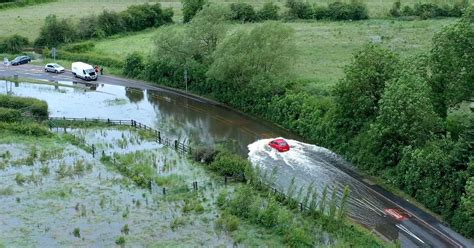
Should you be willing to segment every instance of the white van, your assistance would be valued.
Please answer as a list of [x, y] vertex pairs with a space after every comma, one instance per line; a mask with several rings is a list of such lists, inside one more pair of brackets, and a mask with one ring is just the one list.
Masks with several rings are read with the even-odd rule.
[[98, 77], [96, 72], [94, 68], [90, 65], [82, 62], [73, 62], [71, 67], [72, 71], [72, 74], [76, 77], [78, 77], [88, 81], [91, 80], [97, 80]]

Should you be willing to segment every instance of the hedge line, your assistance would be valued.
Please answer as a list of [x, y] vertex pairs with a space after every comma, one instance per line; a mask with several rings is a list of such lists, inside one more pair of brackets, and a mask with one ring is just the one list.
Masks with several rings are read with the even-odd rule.
[[51, 134], [51, 133], [47, 127], [43, 125], [36, 123], [12, 123], [0, 122], [0, 130], [4, 130], [24, 135], [37, 136], [47, 136]]
[[13, 109], [18, 110], [22, 112], [29, 112], [33, 116], [41, 120], [44, 120], [48, 118], [48, 106], [46, 102], [38, 99], [27, 97], [21, 97], [6, 95], [0, 95], [0, 107]]
[[61, 49], [58, 53], [58, 58], [65, 60], [78, 61], [86, 61], [91, 64], [96, 64], [104, 66], [114, 67], [121, 68], [124, 66], [124, 61], [122, 60], [106, 56], [99, 55], [95, 53], [77, 53], [69, 52], [62, 50]]
[[21, 111], [15, 109], [7, 108], [0, 107], [0, 122], [11, 122], [20, 121], [21, 119]]

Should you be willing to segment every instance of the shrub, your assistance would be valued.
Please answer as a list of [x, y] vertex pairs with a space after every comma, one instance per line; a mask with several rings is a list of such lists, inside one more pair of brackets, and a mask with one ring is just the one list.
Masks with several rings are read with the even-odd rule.
[[100, 29], [104, 32], [106, 36], [110, 36], [125, 31], [125, 27], [124, 22], [119, 13], [113, 12], [115, 11], [109, 11], [105, 10], [100, 14], [98, 16], [98, 25]]
[[303, 2], [300, 0], [289, 0], [286, 2], [286, 6], [288, 9], [288, 17], [290, 18], [307, 19], [311, 19], [313, 15], [313, 12], [311, 7], [308, 2]]
[[75, 30], [73, 25], [71, 21], [67, 19], [60, 20], [54, 15], [50, 15], [45, 18], [45, 23], [41, 29], [39, 36], [35, 41], [35, 46], [47, 46], [51, 47], [56, 46], [63, 43], [67, 43], [73, 41], [77, 38]]
[[13, 122], [20, 121], [21, 119], [21, 112], [18, 110], [7, 108], [0, 107], [0, 122]]
[[239, 220], [236, 216], [233, 215], [226, 212], [224, 212], [216, 221], [216, 226], [219, 228], [224, 230], [228, 232], [232, 232], [238, 229], [240, 221]]
[[414, 6], [414, 14], [417, 16], [421, 17], [422, 19], [426, 19], [435, 17], [439, 16], [443, 16], [443, 13], [440, 7], [439, 7], [435, 4], [430, 3], [422, 4], [416, 3]]
[[279, 14], [278, 14], [280, 7], [276, 5], [272, 2], [268, 2], [263, 5], [263, 6], [257, 13], [257, 19], [261, 21], [266, 20], [278, 20], [279, 18]]
[[401, 2], [399, 1], [395, 1], [392, 6], [392, 7], [389, 12], [390, 15], [394, 17], [399, 17], [401, 14], [401, 9], [400, 11], [401, 6]]
[[234, 20], [242, 22], [251, 22], [255, 21], [257, 16], [254, 9], [252, 5], [245, 3], [233, 3], [230, 5], [231, 13], [231, 19]]
[[191, 21], [191, 20], [196, 14], [198, 12], [202, 9], [207, 2], [206, 0], [182, 0], [181, 3], [182, 1], [183, 22], [186, 23]]
[[0, 107], [22, 110], [22, 112], [29, 112], [35, 117], [42, 120], [48, 118], [48, 107], [46, 102], [38, 99], [26, 97], [21, 97], [5, 95], [0, 95]]
[[135, 52], [128, 55], [127, 56], [125, 60], [124, 65], [122, 69], [122, 72], [125, 76], [134, 78], [137, 77], [143, 72], [144, 68], [143, 57], [140, 53], [136, 52]]
[[112, 67], [121, 68], [124, 66], [124, 61], [119, 59], [101, 55], [99, 55], [95, 53], [73, 53], [61, 50], [58, 53], [60, 58], [65, 60], [78, 61], [84, 61], [92, 64], [96, 64], [102, 66], [108, 66]]
[[192, 155], [194, 161], [199, 162], [206, 164], [209, 164], [213, 162], [215, 158], [218, 153], [219, 152], [211, 148], [201, 148], [193, 150]]
[[94, 43], [90, 41], [86, 41], [86, 42], [77, 43], [68, 45], [62, 47], [62, 49], [68, 52], [75, 52], [80, 53], [87, 52], [93, 49], [95, 45]]
[[7, 53], [18, 53], [22, 51], [25, 47], [29, 45], [29, 42], [27, 38], [16, 34], [7, 38], [0, 42], [0, 52]]
[[216, 157], [214, 161], [210, 165], [210, 169], [224, 176], [234, 176], [243, 177], [245, 171], [248, 166], [251, 166], [249, 161], [246, 160], [237, 155], [226, 152], [220, 152]]
[[47, 136], [51, 134], [49, 130], [45, 126], [35, 123], [8, 123], [0, 122], [0, 130], [6, 130], [15, 133], [24, 135], [37, 136]]
[[137, 31], [142, 30], [149, 27], [157, 27], [172, 22], [173, 11], [171, 9], [163, 10], [161, 9], [161, 5], [159, 3], [151, 5], [147, 4], [139, 5], [133, 5], [129, 7], [124, 11], [120, 13], [123, 20], [123, 24], [127, 31]]
[[328, 5], [328, 17], [333, 20], [359, 20], [368, 19], [368, 15], [366, 6], [360, 3], [356, 2], [351, 2], [350, 4], [339, 2], [335, 2]]

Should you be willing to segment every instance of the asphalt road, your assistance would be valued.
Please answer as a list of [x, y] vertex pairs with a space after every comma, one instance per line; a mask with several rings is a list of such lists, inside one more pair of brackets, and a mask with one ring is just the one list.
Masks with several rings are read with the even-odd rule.
[[[377, 197], [380, 201], [395, 207], [395, 212], [387, 211], [383, 209], [375, 210], [381, 217], [392, 220], [383, 222], [383, 224], [374, 230], [386, 238], [392, 240], [394, 237], [399, 239], [403, 247], [474, 247], [473, 242], [463, 237], [438, 221], [437, 219], [405, 200], [390, 193], [379, 186], [372, 183], [368, 180], [341, 163], [333, 162], [332, 164], [360, 183], [367, 190]], [[31, 65], [23, 65], [19, 66], [0, 66], [0, 77], [10, 77], [17, 75], [21, 78], [28, 78], [52, 81], [76, 81], [79, 83], [87, 83], [83, 80], [73, 78], [71, 72], [67, 71], [62, 74], [57, 74], [44, 72], [42, 67]], [[165, 91], [171, 94], [176, 94], [182, 97], [198, 101], [202, 103], [220, 106], [220, 104], [213, 101], [201, 98], [181, 91], [168, 88], [154, 86], [145, 82], [104, 75], [100, 75], [97, 82], [89, 82], [92, 84], [107, 84], [144, 89]], [[391, 235], [389, 229], [397, 231]], [[228, 111], [232, 111], [228, 107], [222, 106]], [[366, 205], [369, 209], [371, 205]], [[400, 213], [403, 217], [398, 216]], [[222, 118], [227, 117], [223, 115]]]

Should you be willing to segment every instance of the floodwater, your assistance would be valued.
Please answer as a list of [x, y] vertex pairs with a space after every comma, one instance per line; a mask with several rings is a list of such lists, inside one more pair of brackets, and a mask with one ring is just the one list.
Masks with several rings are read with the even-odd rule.
[[[399, 239], [404, 247], [423, 246], [450, 247], [450, 245], [431, 230], [424, 227], [422, 223], [414, 218], [398, 221], [389, 216], [383, 211], [387, 208], [396, 208], [396, 205], [339, 169], [348, 165], [327, 149], [290, 140], [293, 147], [290, 152], [282, 154], [264, 148], [269, 138], [282, 136], [288, 139], [299, 139], [277, 127], [210, 103], [185, 97], [162, 90], [142, 89], [103, 84], [93, 87], [72, 88], [20, 83], [11, 88], [14, 95], [31, 96], [47, 101], [50, 109], [50, 116], [59, 117], [131, 119], [156, 128], [169, 138], [176, 139], [194, 144], [223, 145], [243, 155], [249, 155], [253, 162], [268, 169], [277, 168], [280, 176], [278, 182], [282, 189], [286, 188], [290, 179], [294, 176], [298, 186], [306, 186], [313, 182], [319, 191], [327, 184], [330, 190], [336, 185], [341, 189], [346, 184], [352, 190], [349, 211], [349, 215], [358, 222], [392, 240]], [[0, 84], [0, 92], [5, 92], [7, 86]], [[72, 84], [71, 82], [64, 81], [59, 83]]]
[[[10, 247], [62, 247], [66, 246], [101, 247], [113, 247], [119, 237], [124, 237], [127, 244], [143, 247], [157, 245], [182, 246], [233, 246], [233, 241], [227, 234], [215, 231], [214, 222], [218, 215], [213, 196], [218, 196], [214, 187], [202, 188], [195, 196], [205, 209], [200, 213], [184, 212], [182, 199], [170, 200], [163, 196], [135, 186], [117, 172], [103, 165], [99, 159], [71, 145], [56, 144], [44, 146], [39, 140], [38, 143], [0, 144], [0, 163], [7, 165], [0, 172], [0, 197], [2, 204], [0, 211], [0, 243]], [[140, 152], [143, 159], [152, 158], [158, 162], [157, 175], [163, 174], [161, 168], [166, 167], [167, 173], [182, 176], [182, 184], [198, 179], [208, 179], [203, 169], [192, 165], [174, 151], [156, 143], [144, 141], [134, 132], [123, 130], [83, 130], [77, 129], [66, 131], [82, 138], [89, 144], [94, 144], [106, 154], [124, 154]], [[34, 150], [38, 154], [31, 164], [27, 162]], [[24, 175], [25, 181], [19, 184], [18, 175]], [[61, 167], [71, 168], [62, 174], [59, 172]], [[48, 167], [48, 172], [42, 169]], [[85, 165], [78, 168], [78, 164]], [[137, 163], [144, 162], [138, 159]]]

